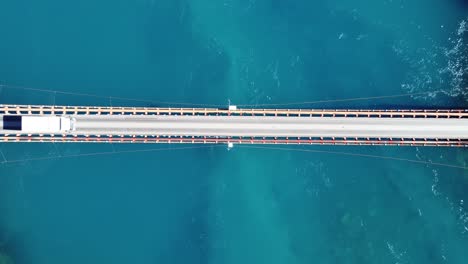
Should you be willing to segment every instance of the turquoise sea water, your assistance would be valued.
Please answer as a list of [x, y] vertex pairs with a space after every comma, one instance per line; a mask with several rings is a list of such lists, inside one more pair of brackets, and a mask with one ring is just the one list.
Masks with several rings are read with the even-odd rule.
[[[65, 263], [440, 263], [465, 263], [468, 256], [468, 170], [402, 160], [449, 164], [467, 168], [468, 154], [465, 149], [392, 147], [306, 147], [289, 150], [251, 148], [240, 146], [228, 151], [223, 146], [183, 149], [177, 146], [56, 144], [1, 144], [0, 149], [8, 162], [0, 164], [0, 264], [7, 254], [16, 263], [60, 264]], [[0, 1], [0, 103], [42, 104], [166, 106], [168, 102], [227, 105], [227, 101], [261, 107], [266, 104], [314, 101], [319, 103], [293, 104], [284, 107], [331, 108], [467, 108], [468, 6], [464, 0], [363, 1], [332, 0], [322, 1], [290, 0], [163, 0], [37, 1]], [[411, 96], [369, 100], [322, 102], [336, 99], [392, 95], [415, 94]], [[297, 149], [341, 152], [400, 158], [396, 160], [319, 152], [304, 152]], [[134, 101], [122, 98], [135, 98], [154, 102]], [[26, 90], [20, 86], [51, 91]], [[118, 152], [114, 154], [94, 155], [103, 152]], [[156, 149], [160, 151], [129, 152]]]

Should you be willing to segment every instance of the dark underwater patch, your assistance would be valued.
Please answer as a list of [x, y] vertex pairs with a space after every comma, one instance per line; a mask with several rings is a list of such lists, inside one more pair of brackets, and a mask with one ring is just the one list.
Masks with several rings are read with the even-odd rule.
[[[9, 236], [7, 241], [2, 245], [0, 245], [0, 254], [2, 254], [8, 258], [11, 259], [12, 263], [10, 264], [25, 264], [34, 263], [33, 259], [32, 259], [28, 253], [27, 248], [23, 240], [20, 239], [20, 236], [16, 235], [12, 235], [10, 236]], [[3, 263], [2, 260], [0, 258], [0, 263], [4, 264]]]

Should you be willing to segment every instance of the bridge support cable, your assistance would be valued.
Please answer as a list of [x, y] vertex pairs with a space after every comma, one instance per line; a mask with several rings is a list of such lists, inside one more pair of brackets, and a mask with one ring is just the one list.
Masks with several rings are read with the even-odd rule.
[[[301, 101], [281, 103], [268, 103], [246, 104], [239, 104], [238, 107], [252, 107], [256, 108], [261, 107], [286, 107], [284, 106], [292, 107], [334, 103], [375, 100], [390, 99], [406, 97], [412, 97], [428, 95], [447, 94], [451, 93], [451, 89], [440, 89], [438, 90], [396, 94], [375, 96], [367, 96], [344, 98], [331, 99], [327, 100]], [[7, 89], [14, 90], [33, 91], [37, 92], [61, 94], [66, 95], [81, 96], [107, 99], [111, 96], [105, 95], [59, 90], [45, 89], [29, 87], [18, 86], [6, 84], [0, 84], [0, 92]], [[150, 100], [146, 99], [117, 96], [112, 96], [115, 99], [131, 102], [145, 103], [149, 104], [166, 105], [190, 106], [197, 107], [225, 107], [225, 104], [201, 103], [178, 102]]]
[[7, 157], [5, 156], [2, 149], [0, 149], [0, 154], [2, 158], [2, 161], [0, 163], [6, 163], [9, 161], [5, 158]]

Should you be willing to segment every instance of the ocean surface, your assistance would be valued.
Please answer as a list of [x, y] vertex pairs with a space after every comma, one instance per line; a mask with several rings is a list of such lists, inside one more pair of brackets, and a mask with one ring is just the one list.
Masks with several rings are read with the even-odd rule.
[[[0, 263], [68, 264], [89, 263], [227, 263], [361, 263], [468, 263], [468, 153], [466, 149], [418, 147], [328, 147], [324, 146], [260, 148], [237, 146], [228, 151], [225, 146], [65, 144], [3, 144], [0, 149]], [[468, 108], [468, 2], [461, 0], [222, 0], [89, 0], [71, 1], [49, 0], [0, 1], [0, 104], [17, 104], [173, 106], [226, 106], [229, 102], [247, 107], [331, 108]]]

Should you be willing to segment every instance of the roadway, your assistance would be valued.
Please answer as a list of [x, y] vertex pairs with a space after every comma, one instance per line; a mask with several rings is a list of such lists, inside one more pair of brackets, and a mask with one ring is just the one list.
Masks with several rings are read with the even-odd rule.
[[[468, 139], [468, 119], [420, 118], [381, 118], [327, 117], [281, 117], [259, 116], [180, 116], [158, 115], [72, 115], [75, 120], [75, 131], [68, 134], [87, 135], [153, 135], [176, 136], [215, 136], [226, 137], [231, 136], [254, 137], [328, 137], [391, 138], [430, 138], [453, 139]], [[0, 134], [12, 134], [11, 131], [0, 130]]]

